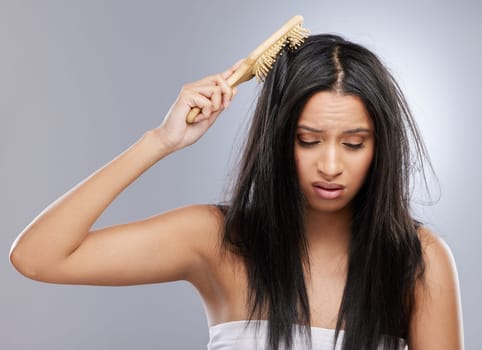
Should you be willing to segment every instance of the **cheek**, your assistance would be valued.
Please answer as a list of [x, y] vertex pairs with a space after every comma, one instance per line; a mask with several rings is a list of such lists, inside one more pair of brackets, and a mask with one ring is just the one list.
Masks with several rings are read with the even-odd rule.
[[361, 183], [364, 180], [370, 168], [373, 158], [373, 151], [370, 151], [365, 154], [357, 160], [356, 164], [356, 168], [353, 169], [356, 173], [360, 179]]
[[298, 181], [300, 181], [302, 179], [304, 171], [302, 165], [300, 161], [297, 157], [295, 157], [296, 173], [297, 173]]
[[302, 173], [301, 171], [302, 169], [302, 159], [299, 154], [295, 146], [294, 157], [294, 158], [296, 169], [299, 178]]
[[306, 175], [310, 167], [310, 157], [302, 152], [296, 152], [295, 150], [294, 158], [299, 181], [300, 180]]

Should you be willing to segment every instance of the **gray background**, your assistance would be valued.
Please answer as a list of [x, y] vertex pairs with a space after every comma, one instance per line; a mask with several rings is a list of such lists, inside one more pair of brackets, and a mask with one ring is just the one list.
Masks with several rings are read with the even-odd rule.
[[[341, 34], [374, 50], [390, 68], [404, 91], [421, 128], [439, 180], [440, 200], [434, 205], [417, 209], [430, 227], [443, 237], [452, 249], [458, 267], [463, 305], [466, 347], [472, 350], [482, 348], [479, 334], [482, 290], [479, 251], [482, 242], [476, 218], [481, 208], [481, 149], [482, 7], [478, 2], [413, 0], [400, 2], [338, 1], [285, 2], [271, 1], [24, 1], [0, 0], [0, 212], [1, 216], [0, 305], [0, 349], [203, 349], [208, 340], [208, 328], [202, 304], [195, 290], [187, 282], [121, 287], [100, 287], [44, 284], [27, 279], [15, 271], [7, 259], [10, 245], [23, 228], [50, 203], [131, 145], [147, 130], [157, 126], [175, 98], [182, 84], [222, 70], [250, 52], [258, 43], [294, 14], [304, 14], [305, 24], [313, 33], [328, 32]], [[123, 192], [95, 224], [93, 228], [140, 219], [184, 204], [213, 202], [221, 199], [246, 121], [253, 108], [252, 102], [258, 90], [256, 83], [250, 82], [239, 88], [237, 98], [203, 139], [196, 144], [161, 161]]]

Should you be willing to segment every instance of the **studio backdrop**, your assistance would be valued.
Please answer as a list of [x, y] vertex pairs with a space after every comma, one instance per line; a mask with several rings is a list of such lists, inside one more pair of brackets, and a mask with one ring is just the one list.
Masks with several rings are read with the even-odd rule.
[[[482, 236], [480, 228], [482, 163], [481, 157], [482, 5], [477, 1], [410, 0], [401, 2], [381, 1], [162, 1], [50, 1], [0, 0], [0, 248], [0, 348], [12, 350], [117, 349], [172, 350], [205, 349], [208, 341], [208, 326], [201, 300], [195, 289], [186, 282], [119, 287], [109, 287], [47, 284], [30, 280], [17, 273], [9, 261], [8, 254], [13, 240], [45, 207], [97, 169], [111, 160], [141, 137], [144, 132], [160, 124], [183, 84], [223, 70], [247, 54], [270, 33], [296, 13], [304, 16], [304, 25], [314, 33], [334, 33], [361, 44], [375, 52], [390, 69], [404, 91], [426, 142], [438, 179], [430, 178], [434, 188], [432, 205], [423, 205], [426, 196], [420, 195], [415, 208], [421, 220], [448, 243], [457, 262], [462, 296], [466, 349], [481, 349], [480, 325], [482, 285], [480, 281]], [[193, 146], [171, 155], [150, 169], [120, 195], [95, 223], [95, 228], [142, 219], [166, 210], [193, 203], [213, 203], [222, 199], [235, 169], [239, 148], [260, 87], [254, 80], [239, 87], [237, 96], [207, 134]]]

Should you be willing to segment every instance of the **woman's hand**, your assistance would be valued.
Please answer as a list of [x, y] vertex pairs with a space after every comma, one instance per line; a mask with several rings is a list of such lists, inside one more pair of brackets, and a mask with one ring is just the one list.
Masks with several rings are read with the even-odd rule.
[[[153, 130], [155, 135], [159, 137], [159, 141], [167, 148], [175, 151], [190, 145], [197, 141], [208, 129], [215, 121], [220, 113], [228, 106], [235, 93], [235, 88], [231, 88], [226, 81], [235, 71], [239, 65], [241, 61], [239, 61], [231, 68], [219, 74], [213, 75], [192, 83], [189, 83], [183, 86], [176, 100], [168, 112], [160, 126]], [[193, 107], [199, 107], [201, 111], [192, 124], [187, 124], [186, 119], [187, 115]]]

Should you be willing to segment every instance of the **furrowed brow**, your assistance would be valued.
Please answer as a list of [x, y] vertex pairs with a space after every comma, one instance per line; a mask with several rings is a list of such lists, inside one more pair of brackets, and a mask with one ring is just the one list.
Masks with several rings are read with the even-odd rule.
[[318, 133], [322, 133], [325, 131], [323, 130], [312, 128], [304, 125], [300, 125], [296, 128], [298, 129], [302, 129], [312, 132]]
[[[355, 129], [351, 129], [342, 131], [342, 134], [348, 134], [367, 133], [371, 133], [371, 130], [366, 128], [353, 128]], [[305, 130], [316, 133], [324, 133], [325, 131], [326, 130], [313, 128], [305, 125], [300, 125], [296, 128]]]
[[356, 128], [354, 129], [346, 130], [341, 133], [345, 134], [349, 134], [366, 133], [371, 133], [371, 130], [366, 128]]

